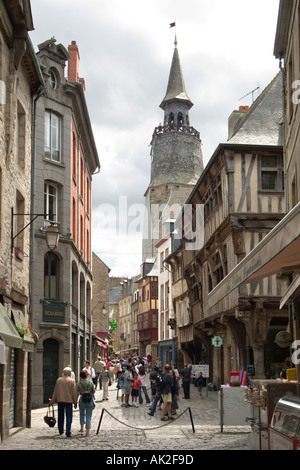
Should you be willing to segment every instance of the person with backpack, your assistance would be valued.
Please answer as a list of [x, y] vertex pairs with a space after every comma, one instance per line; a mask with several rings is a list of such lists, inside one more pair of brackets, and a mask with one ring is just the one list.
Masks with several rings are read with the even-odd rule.
[[163, 404], [161, 420], [164, 421], [172, 420], [176, 419], [172, 416], [171, 412], [172, 396], [172, 387], [174, 384], [173, 378], [170, 372], [171, 368], [169, 364], [166, 364], [164, 368], [164, 372], [162, 372], [161, 376], [162, 380], [161, 387], [161, 393], [163, 401]]
[[153, 374], [153, 382], [155, 382], [155, 393], [153, 387], [154, 398], [150, 406], [149, 412], [147, 412], [148, 415], [153, 416], [154, 416], [158, 402], [160, 402], [160, 406], [162, 404], [161, 389], [162, 380], [159, 369], [155, 366], [155, 371], [156, 373], [155, 378]]
[[84, 432], [84, 424], [86, 428], [86, 437], [90, 436], [92, 413], [95, 407], [95, 403], [94, 398], [95, 387], [92, 381], [88, 379], [88, 374], [86, 370], [81, 370], [80, 375], [81, 381], [77, 383], [77, 394], [79, 398], [79, 410], [80, 428], [79, 432]]

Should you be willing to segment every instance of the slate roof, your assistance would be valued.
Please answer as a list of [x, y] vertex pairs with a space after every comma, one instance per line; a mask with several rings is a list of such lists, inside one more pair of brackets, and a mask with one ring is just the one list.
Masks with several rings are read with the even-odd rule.
[[174, 101], [182, 101], [187, 102], [189, 109], [193, 106], [193, 104], [187, 94], [185, 86], [183, 74], [180, 61], [179, 56], [177, 45], [177, 41], [175, 41], [175, 47], [171, 66], [169, 78], [166, 95], [161, 104], [160, 105], [161, 108], [164, 109], [167, 103]]
[[228, 141], [228, 143], [235, 144], [258, 145], [275, 145], [273, 146], [283, 145], [283, 96], [282, 91], [283, 81], [282, 72], [280, 72], [259, 96], [239, 123], [234, 135]]

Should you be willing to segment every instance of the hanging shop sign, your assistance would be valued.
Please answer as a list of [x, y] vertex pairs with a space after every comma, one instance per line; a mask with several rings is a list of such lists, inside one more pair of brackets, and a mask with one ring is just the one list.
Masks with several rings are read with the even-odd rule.
[[221, 348], [223, 344], [223, 337], [219, 335], [214, 335], [211, 339], [211, 343], [214, 348]]
[[43, 302], [43, 321], [45, 322], [64, 323], [65, 321], [65, 303], [61, 303], [54, 301], [48, 300]]

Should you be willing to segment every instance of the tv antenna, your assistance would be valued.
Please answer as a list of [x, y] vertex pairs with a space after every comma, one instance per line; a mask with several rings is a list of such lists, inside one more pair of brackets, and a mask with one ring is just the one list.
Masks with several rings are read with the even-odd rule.
[[258, 85], [256, 88], [251, 91], [241, 98], [238, 100], [240, 101], [252, 94], [252, 104], [254, 101], [254, 93], [258, 90], [260, 90], [260, 88]]

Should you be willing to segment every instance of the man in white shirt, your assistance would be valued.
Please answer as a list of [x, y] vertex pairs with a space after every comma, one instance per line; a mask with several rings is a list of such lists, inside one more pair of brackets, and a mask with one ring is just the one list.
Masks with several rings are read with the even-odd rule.
[[92, 381], [92, 383], [94, 378], [95, 380], [96, 376], [95, 371], [90, 365], [90, 361], [86, 360], [84, 362], [84, 366], [83, 370], [86, 370], [88, 374], [88, 380]]

